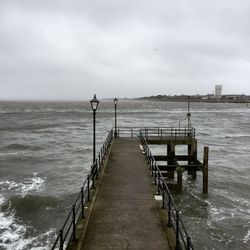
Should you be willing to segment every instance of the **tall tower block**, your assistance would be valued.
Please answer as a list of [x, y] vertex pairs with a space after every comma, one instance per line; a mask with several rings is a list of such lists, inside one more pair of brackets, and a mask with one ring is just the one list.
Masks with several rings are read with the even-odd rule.
[[217, 98], [221, 98], [222, 94], [222, 85], [215, 85], [215, 97]]

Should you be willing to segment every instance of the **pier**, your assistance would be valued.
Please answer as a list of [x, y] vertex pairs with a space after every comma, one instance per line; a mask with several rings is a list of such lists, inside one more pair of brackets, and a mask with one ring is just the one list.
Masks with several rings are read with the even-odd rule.
[[[168, 249], [172, 250], [179, 249], [194, 249], [190, 236], [181, 218], [179, 210], [175, 204], [167, 181], [171, 180], [172, 185], [180, 192], [182, 188], [182, 174], [185, 170], [195, 179], [197, 170], [203, 172], [203, 192], [208, 193], [208, 148], [204, 148], [204, 159], [202, 164], [197, 158], [197, 142], [194, 129], [180, 128], [118, 128], [115, 138], [113, 128], [109, 133], [98, 155], [92, 165], [89, 174], [84, 182], [63, 226], [60, 230], [54, 244], [51, 249], [77, 249], [81, 250], [88, 249]], [[153, 144], [161, 145], [166, 148], [166, 155], [153, 155], [149, 147]], [[187, 145], [187, 155], [175, 155], [175, 145]], [[173, 185], [175, 174], [177, 178], [177, 182]], [[178, 161], [187, 162], [179, 165]]]
[[[177, 180], [175, 185], [177, 191], [182, 192], [182, 176], [185, 171], [191, 176], [194, 181], [197, 177], [197, 173], [198, 171], [202, 172], [203, 176], [203, 193], [208, 193], [208, 147], [204, 147], [204, 152], [203, 163], [197, 159], [197, 140], [195, 134], [195, 128], [146, 128], [142, 131], [144, 134], [144, 140], [141, 141], [143, 145], [149, 144], [147, 152], [149, 151], [150, 145], [157, 145], [165, 147], [166, 151], [165, 155], [152, 155], [150, 152], [149, 155], [150, 161], [153, 169], [156, 162], [161, 173], [169, 181], [168, 186], [172, 185], [176, 172]], [[178, 155], [176, 153], [176, 146], [179, 145], [186, 146], [186, 154]]]

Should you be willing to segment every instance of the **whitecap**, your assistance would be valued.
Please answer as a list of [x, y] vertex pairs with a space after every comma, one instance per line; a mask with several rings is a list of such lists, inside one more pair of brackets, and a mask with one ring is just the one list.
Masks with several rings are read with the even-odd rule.
[[34, 173], [32, 177], [25, 178], [23, 181], [24, 182], [17, 182], [8, 180], [4, 181], [0, 181], [0, 185], [2, 190], [5, 191], [12, 191], [18, 194], [18, 193], [23, 197], [28, 193], [31, 191], [37, 191], [35, 192], [42, 191], [43, 191], [45, 187], [45, 184], [46, 178], [37, 177], [38, 173]]
[[21, 186], [21, 190], [22, 196], [24, 196], [30, 191], [40, 191], [44, 189], [45, 185], [45, 179], [42, 178], [37, 176], [37, 173], [34, 173], [34, 176], [31, 178], [25, 179]]
[[247, 243], [250, 239], [250, 230], [248, 230], [248, 231], [244, 237], [243, 240], [244, 243]]
[[[23, 226], [16, 223], [15, 224], [14, 216], [13, 214], [7, 215], [2, 212], [0, 212], [0, 247], [2, 247], [5, 249], [19, 249], [17, 248], [9, 248], [8, 245], [9, 245], [20, 240], [21, 236], [25, 234], [26, 230], [27, 229]], [[0, 196], [0, 206], [4, 204], [5, 200], [3, 196]]]
[[[46, 250], [50, 248], [48, 247], [51, 243], [51, 241], [54, 237], [56, 230], [53, 228], [46, 232], [34, 237], [25, 238], [25, 236], [27, 229], [25, 226], [20, 224], [15, 220], [14, 213], [8, 214], [0, 211], [0, 249], [11, 250], [13, 249], [18, 250], [31, 249], [42, 250]], [[5, 198], [2, 196], [0, 196], [0, 207], [5, 203]]]

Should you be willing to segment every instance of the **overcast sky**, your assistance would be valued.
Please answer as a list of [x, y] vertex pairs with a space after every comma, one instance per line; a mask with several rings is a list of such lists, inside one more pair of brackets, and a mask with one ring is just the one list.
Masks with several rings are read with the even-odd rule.
[[244, 0], [97, 0], [0, 0], [0, 99], [62, 99], [83, 100], [90, 99], [95, 92], [99, 98], [118, 97], [135, 97], [162, 94], [202, 94], [213, 93], [215, 84], [223, 84], [223, 94], [239, 93], [250, 94], [250, 0]]

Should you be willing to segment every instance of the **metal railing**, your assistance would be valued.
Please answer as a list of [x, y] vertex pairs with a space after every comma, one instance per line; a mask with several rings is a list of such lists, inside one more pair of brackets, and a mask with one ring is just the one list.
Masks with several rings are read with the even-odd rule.
[[137, 137], [142, 131], [146, 138], [153, 137], [158, 137], [162, 139], [166, 138], [167, 137], [173, 137], [177, 138], [180, 137], [191, 138], [195, 138], [195, 129], [193, 128], [181, 127], [183, 128], [167, 127], [143, 127], [145, 128], [139, 127], [118, 127], [117, 129], [117, 133], [118, 137], [132, 137], [130, 138]]
[[129, 137], [133, 138], [138, 136], [140, 132], [141, 128], [142, 127], [118, 127], [117, 130], [117, 136], [120, 137]]
[[158, 186], [158, 195], [162, 195], [162, 208], [167, 210], [168, 218], [168, 226], [173, 228], [175, 232], [176, 238], [176, 250], [183, 249], [188, 249], [186, 250], [194, 249], [191, 239], [186, 230], [183, 222], [180, 216], [180, 213], [175, 203], [170, 191], [154, 158], [150, 150], [145, 137], [141, 131], [140, 133], [140, 141], [143, 147], [144, 152], [149, 164], [152, 175], [154, 179], [154, 183]]
[[[195, 132], [193, 128], [189, 130], [185, 128], [171, 128], [147, 127], [143, 128], [139, 127], [122, 127], [117, 129], [118, 137], [135, 137], [139, 136], [153, 175], [155, 183], [158, 185], [158, 193], [162, 195], [162, 207], [167, 209], [168, 213], [168, 225], [174, 228], [176, 235], [176, 249], [194, 249], [190, 238], [187, 233], [171, 194], [165, 181], [148, 146], [146, 139], [149, 136], [195, 136]], [[101, 166], [105, 158], [114, 135], [114, 131], [112, 128], [107, 136], [99, 153], [91, 167], [90, 171], [82, 185], [78, 194], [73, 204], [63, 225], [60, 229], [55, 240], [51, 250], [56, 249], [62, 250], [66, 248], [69, 242], [76, 240], [76, 226], [79, 219], [85, 217], [84, 210], [85, 203], [90, 201], [91, 192], [89, 191], [95, 187], [95, 181], [98, 176], [101, 169]], [[142, 134], [145, 133], [145, 136]]]
[[90, 171], [88, 175], [80, 189], [80, 191], [77, 196], [73, 204], [63, 225], [60, 229], [58, 234], [52, 247], [51, 250], [56, 249], [62, 250], [66, 248], [68, 244], [71, 240], [74, 241], [76, 240], [76, 226], [79, 219], [85, 217], [84, 210], [85, 203], [90, 201], [91, 197], [91, 192], [89, 191], [95, 187], [95, 181], [98, 176], [101, 169], [101, 166], [105, 158], [113, 138], [113, 128], [108, 134], [104, 143], [99, 153], [91, 167]]
[[177, 138], [180, 137], [191, 138], [195, 138], [195, 129], [193, 128], [182, 127], [177, 128], [173, 127], [151, 127], [149, 128], [145, 128], [141, 129], [141, 132], [143, 132], [146, 138], [153, 137], [158, 137], [162, 139], [166, 138], [167, 137], [173, 137]]

